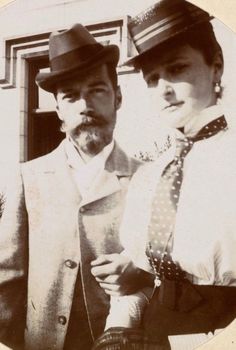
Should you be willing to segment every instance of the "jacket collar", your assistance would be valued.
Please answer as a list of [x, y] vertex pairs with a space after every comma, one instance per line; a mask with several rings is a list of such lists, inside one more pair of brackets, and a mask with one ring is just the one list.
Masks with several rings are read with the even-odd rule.
[[[113, 172], [117, 175], [115, 176], [121, 177], [132, 176], [134, 172], [133, 166], [131, 164], [131, 160], [120, 147], [115, 141], [115, 143], [114, 148], [107, 160], [107, 161], [105, 165], [105, 169], [109, 172]], [[136, 163], [136, 165], [140, 162], [138, 161], [133, 160], [133, 163]]]
[[[134, 173], [133, 168], [131, 165], [131, 160], [120, 147], [115, 141], [114, 147], [105, 164], [105, 169], [109, 172], [115, 172], [117, 176], [130, 176]], [[61, 169], [61, 165], [65, 163], [67, 164], [67, 158], [65, 150], [65, 138], [55, 150], [54, 150], [46, 156], [48, 159], [45, 170], [52, 172]], [[139, 163], [139, 161], [133, 160], [134, 162]]]
[[106, 162], [104, 171], [100, 177], [95, 182], [88, 193], [88, 195], [82, 199], [81, 205], [85, 205], [95, 201], [113, 194], [122, 190], [121, 184], [122, 178], [131, 177], [134, 171], [131, 166], [131, 161], [120, 147], [115, 143], [113, 150], [108, 158]]
[[47, 161], [44, 170], [45, 173], [50, 174], [54, 174], [60, 182], [60, 188], [64, 196], [71, 196], [81, 206], [95, 201], [121, 190], [120, 178], [132, 176], [137, 167], [139, 162], [135, 160], [131, 161], [120, 147], [119, 147], [116, 142], [114, 148], [106, 162], [104, 172], [97, 182], [96, 181], [86, 197], [82, 199], [78, 189], [71, 175], [67, 160], [65, 149], [65, 141], [64, 139], [54, 151], [47, 155]]

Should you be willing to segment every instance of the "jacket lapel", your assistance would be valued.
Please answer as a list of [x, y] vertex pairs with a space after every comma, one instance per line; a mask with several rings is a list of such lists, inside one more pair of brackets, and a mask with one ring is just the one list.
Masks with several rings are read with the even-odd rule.
[[62, 141], [60, 145], [50, 154], [48, 156], [47, 162], [45, 166], [44, 173], [53, 189], [55, 185], [55, 189], [57, 192], [60, 187], [60, 193], [63, 198], [63, 202], [64, 202], [71, 206], [78, 206], [82, 199], [78, 189], [72, 177], [68, 164], [64, 146], [64, 141]]
[[115, 143], [114, 148], [109, 157], [105, 165], [104, 171], [98, 176], [86, 197], [82, 199], [81, 205], [85, 205], [105, 197], [114, 193], [121, 190], [120, 178], [125, 177], [131, 177], [133, 172], [130, 165], [130, 161], [126, 155], [119, 146]]
[[47, 179], [52, 187], [56, 186], [58, 191], [58, 184], [60, 184], [60, 192], [65, 202], [74, 205], [81, 206], [98, 200], [121, 190], [120, 178], [124, 178], [131, 177], [134, 172], [134, 166], [136, 169], [137, 165], [133, 159], [133, 164], [121, 148], [115, 143], [113, 150], [108, 158], [106, 162], [104, 171], [98, 176], [86, 197], [82, 198], [76, 184], [73, 179], [68, 165], [64, 142], [64, 139], [59, 146], [50, 154], [48, 155], [46, 165], [45, 163], [43, 171], [47, 177]]

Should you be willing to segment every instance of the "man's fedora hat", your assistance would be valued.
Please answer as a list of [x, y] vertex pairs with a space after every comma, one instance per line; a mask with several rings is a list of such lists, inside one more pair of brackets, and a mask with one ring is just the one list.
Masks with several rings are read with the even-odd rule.
[[203, 22], [211, 20], [212, 18], [209, 14], [198, 7], [184, 0], [159, 0], [156, 4], [150, 7], [136, 16], [132, 18], [128, 25], [129, 32], [137, 50], [138, 54], [124, 63], [122, 65], [135, 65], [140, 59], [140, 57], [150, 50], [179, 34], [190, 29], [194, 26]]
[[46, 73], [41, 72], [36, 75], [36, 83], [45, 90], [53, 93], [55, 90], [56, 83], [76, 73], [85, 73], [89, 70], [101, 64], [110, 62], [117, 66], [119, 58], [119, 48], [115, 45], [110, 45], [104, 46], [96, 41], [94, 38], [84, 26], [80, 24], [75, 24], [70, 29], [59, 32], [51, 32], [49, 39], [49, 50], [50, 72]]

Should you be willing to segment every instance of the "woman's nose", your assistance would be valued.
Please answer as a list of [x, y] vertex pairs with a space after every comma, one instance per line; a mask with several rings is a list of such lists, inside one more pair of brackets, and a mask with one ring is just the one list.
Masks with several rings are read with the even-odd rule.
[[170, 82], [164, 79], [160, 78], [158, 83], [158, 87], [160, 95], [163, 97], [167, 97], [172, 95], [174, 91], [173, 87]]

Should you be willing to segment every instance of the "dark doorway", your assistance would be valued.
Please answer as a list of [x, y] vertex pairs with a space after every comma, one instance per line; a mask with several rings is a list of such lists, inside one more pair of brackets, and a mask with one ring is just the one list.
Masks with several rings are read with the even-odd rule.
[[40, 90], [35, 82], [35, 77], [38, 72], [42, 69], [49, 67], [48, 56], [46, 55], [44, 56], [30, 59], [28, 67], [29, 78], [28, 80], [29, 84], [28, 103], [28, 112], [29, 110], [28, 119], [28, 151], [27, 160], [30, 160], [46, 154], [52, 151], [60, 142], [64, 138], [64, 134], [60, 130], [60, 126], [61, 124], [58, 118], [54, 108], [43, 108], [44, 102], [43, 100], [49, 96], [45, 95], [40, 96]]

